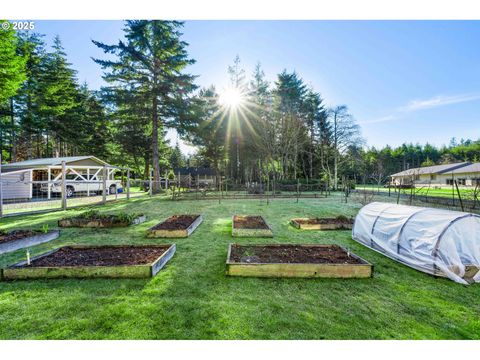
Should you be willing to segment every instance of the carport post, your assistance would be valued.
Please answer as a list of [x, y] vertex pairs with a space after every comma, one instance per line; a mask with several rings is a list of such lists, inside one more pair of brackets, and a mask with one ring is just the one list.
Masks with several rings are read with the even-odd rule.
[[130, 199], [130, 171], [131, 170], [127, 169], [127, 185], [126, 183], [127, 187], [127, 199]]
[[107, 168], [105, 164], [103, 167], [102, 188], [103, 186], [102, 199], [102, 203], [104, 204], [106, 203], [107, 195]]
[[61, 186], [62, 202], [62, 210], [66, 210], [67, 208], [67, 203], [66, 184], [66, 162], [64, 161], [62, 161], [62, 181]]
[[47, 199], [50, 200], [51, 198], [51, 182], [50, 184], [51, 178], [51, 168], [52, 167], [48, 166], [48, 169], [47, 174], [48, 172], [47, 181], [48, 179], [47, 186]]
[[90, 194], [89, 184], [90, 178], [90, 168], [87, 168], [87, 180], [86, 184], [87, 188], [87, 195], [89, 198]]

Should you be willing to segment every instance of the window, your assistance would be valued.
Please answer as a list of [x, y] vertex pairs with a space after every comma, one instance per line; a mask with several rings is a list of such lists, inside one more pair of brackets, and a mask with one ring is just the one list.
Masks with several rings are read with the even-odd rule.
[[436, 174], [431, 174], [430, 176], [430, 180], [436, 180], [437, 178]]
[[466, 179], [464, 178], [460, 178], [462, 179], [458, 179], [457, 182], [458, 185], [466, 185]]
[[446, 184], [449, 185], [453, 185], [453, 179], [446, 179]]
[[420, 175], [415, 175], [414, 180], [416, 181], [420, 180]]

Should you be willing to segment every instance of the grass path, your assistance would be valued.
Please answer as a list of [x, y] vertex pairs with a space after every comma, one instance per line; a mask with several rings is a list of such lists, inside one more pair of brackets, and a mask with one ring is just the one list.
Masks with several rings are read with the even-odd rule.
[[[352, 241], [349, 231], [318, 232], [296, 230], [287, 224], [291, 217], [345, 214], [355, 215], [360, 205], [342, 203], [339, 197], [325, 199], [276, 199], [268, 204], [260, 200], [223, 200], [221, 204], [213, 200], [172, 202], [161, 198], [135, 199], [113, 203], [98, 209], [104, 212], [126, 211], [146, 213], [148, 217], [147, 223], [125, 229], [65, 229], [57, 240], [31, 248], [32, 256], [66, 244], [118, 244], [169, 243], [168, 240], [148, 239], [144, 236], [147, 228], [174, 213], [203, 213], [206, 219], [189, 239], [176, 239], [177, 252], [167, 267], [154, 278], [146, 280], [70, 279], [6, 282], [0, 284], [0, 338], [5, 339], [392, 339], [449, 339], [480, 338], [480, 285], [463, 286], [446, 279], [435, 278], [399, 264]], [[240, 243], [310, 243], [341, 244], [375, 265], [375, 276], [371, 279], [266, 279], [225, 277], [224, 270], [228, 243], [235, 241], [230, 237], [231, 214], [262, 214], [275, 232], [274, 239], [235, 239]], [[40, 227], [46, 223], [52, 228], [64, 212], [2, 219], [1, 229]], [[0, 257], [0, 267], [24, 259], [26, 254], [22, 250]], [[69, 215], [79, 211], [70, 210]]]

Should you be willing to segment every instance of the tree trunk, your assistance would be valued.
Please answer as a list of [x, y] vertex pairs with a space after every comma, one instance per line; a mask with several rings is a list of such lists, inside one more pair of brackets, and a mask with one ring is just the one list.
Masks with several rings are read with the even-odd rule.
[[153, 193], [158, 193], [160, 190], [160, 174], [159, 161], [158, 138], [158, 127], [159, 129], [158, 122], [159, 122], [158, 115], [158, 99], [156, 95], [153, 98], [153, 107], [152, 130], [152, 147], [153, 169], [153, 180], [152, 189]]
[[335, 151], [334, 158], [334, 175], [333, 184], [334, 190], [337, 190], [338, 184], [337, 178], [338, 174], [338, 153], [339, 152]]
[[150, 176], [150, 157], [145, 157], [144, 160], [145, 160], [144, 175], [144, 180], [148, 180]]

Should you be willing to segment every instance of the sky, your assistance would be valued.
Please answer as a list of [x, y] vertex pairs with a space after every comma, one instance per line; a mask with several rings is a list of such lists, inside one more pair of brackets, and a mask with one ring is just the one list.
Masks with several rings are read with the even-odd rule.
[[[326, 104], [330, 106], [345, 104], [360, 125], [368, 146], [397, 146], [403, 143], [428, 143], [439, 146], [450, 143], [450, 139], [480, 139], [480, 21], [216, 21], [198, 20], [185, 22], [182, 39], [187, 42], [189, 55], [197, 62], [186, 70], [198, 76], [196, 82], [201, 86], [215, 85], [220, 92], [228, 83], [227, 68], [238, 54], [247, 75], [251, 74], [256, 63], [260, 62], [268, 80], [275, 81], [276, 75], [284, 69], [296, 72], [323, 97]], [[123, 21], [35, 21], [35, 31], [44, 34], [48, 44], [57, 33], [62, 41], [70, 61], [78, 72], [79, 81], [86, 81], [92, 89], [98, 89], [103, 85], [102, 70], [91, 58], [105, 58], [104, 53], [92, 43], [91, 39], [113, 44], [123, 37]], [[195, 150], [179, 139], [171, 129], [167, 134], [173, 145], [178, 139], [184, 152], [191, 153]]]

